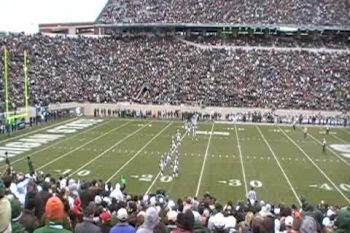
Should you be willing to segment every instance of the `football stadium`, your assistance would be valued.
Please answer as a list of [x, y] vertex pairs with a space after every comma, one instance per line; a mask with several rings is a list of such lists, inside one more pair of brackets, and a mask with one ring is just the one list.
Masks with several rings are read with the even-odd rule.
[[95, 9], [95, 18], [89, 22], [66, 22], [64, 15], [58, 23], [39, 22], [35, 33], [11, 31], [0, 31], [0, 233], [69, 233], [179, 232], [248, 233], [350, 233], [350, 5], [348, 1], [286, 1], [166, 0], [105, 0], [102, 9]]

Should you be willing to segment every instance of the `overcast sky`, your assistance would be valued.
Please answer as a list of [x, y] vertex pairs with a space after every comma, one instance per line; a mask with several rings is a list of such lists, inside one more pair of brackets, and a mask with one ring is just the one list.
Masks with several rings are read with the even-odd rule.
[[108, 0], [0, 0], [0, 31], [33, 33], [38, 32], [38, 24], [41, 23], [74, 22], [81, 22], [94, 21]]

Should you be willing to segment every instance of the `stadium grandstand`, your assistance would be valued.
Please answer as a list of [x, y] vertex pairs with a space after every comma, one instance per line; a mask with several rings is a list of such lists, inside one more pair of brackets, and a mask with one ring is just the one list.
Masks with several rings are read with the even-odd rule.
[[39, 24], [39, 33], [29, 34], [0, 31], [0, 173], [0, 233], [253, 233], [350, 233], [350, 0], [108, 0], [102, 10], [96, 14], [96, 21]]

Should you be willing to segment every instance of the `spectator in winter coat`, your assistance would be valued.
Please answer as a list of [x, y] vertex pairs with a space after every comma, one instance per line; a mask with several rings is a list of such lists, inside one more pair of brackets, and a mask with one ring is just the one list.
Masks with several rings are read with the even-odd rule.
[[70, 218], [72, 222], [72, 225], [75, 226], [79, 222], [81, 222], [82, 215], [81, 202], [79, 198], [80, 197], [76, 197], [73, 202], [73, 206], [71, 207], [69, 212], [70, 214]]
[[5, 197], [5, 187], [3, 182], [1, 178], [0, 179], [0, 231], [1, 233], [5, 232], [4, 233], [10, 232], [11, 213], [11, 205], [6, 195]]
[[122, 191], [120, 189], [120, 185], [121, 184], [117, 183], [114, 190], [111, 192], [110, 197], [110, 198], [114, 198], [118, 201], [123, 201], [124, 199], [124, 197]]
[[75, 233], [102, 233], [101, 228], [98, 226], [94, 224], [95, 205], [92, 201], [84, 211], [84, 213], [83, 222], [76, 225], [75, 229]]
[[160, 222], [158, 222], [153, 229], [153, 233], [167, 233], [169, 232], [167, 228], [164, 223]]
[[191, 233], [193, 229], [194, 225], [194, 216], [191, 210], [187, 210], [183, 213], [179, 213], [177, 216], [177, 228], [171, 231], [171, 233]]
[[286, 230], [282, 233], [296, 233], [295, 229], [294, 231], [292, 227], [293, 227], [293, 224], [294, 220], [292, 216], [287, 216], [285, 219], [285, 224]]
[[317, 223], [315, 219], [313, 217], [309, 216], [304, 216], [301, 226], [299, 230], [300, 233], [316, 233], [317, 231]]
[[350, 232], [350, 206], [349, 206], [346, 208], [342, 209], [337, 212], [336, 220], [335, 221], [335, 226], [338, 228], [333, 232], [336, 233], [346, 233]]
[[34, 213], [35, 205], [35, 200], [34, 198], [30, 198], [26, 200], [25, 207], [22, 213], [22, 216], [19, 221], [25, 228], [28, 232], [29, 233], [33, 233], [35, 229], [37, 229], [39, 225], [39, 222]]
[[28, 233], [25, 228], [19, 221], [22, 215], [22, 211], [20, 201], [15, 198], [11, 200], [11, 225], [12, 233]]
[[154, 228], [158, 223], [159, 221], [159, 217], [156, 208], [152, 207], [149, 207], [146, 211], [144, 219], [144, 222], [137, 231], [137, 233], [152, 233]]
[[47, 200], [47, 202], [45, 208], [45, 214], [47, 221], [46, 225], [34, 231], [34, 233], [72, 233], [71, 231], [64, 229], [63, 224], [63, 219], [65, 218], [64, 207], [64, 206], [61, 200], [57, 197], [52, 197]]
[[252, 230], [252, 222], [254, 218], [254, 214], [252, 212], [248, 212], [245, 217], [245, 220], [239, 223], [238, 226], [238, 232], [241, 233], [251, 232]]
[[41, 220], [44, 213], [44, 211], [46, 204], [47, 200], [53, 195], [49, 192], [49, 187], [50, 187], [49, 183], [45, 182], [42, 185], [42, 191], [36, 194], [35, 200], [36, 202], [35, 214], [39, 221]]
[[100, 226], [102, 231], [102, 233], [109, 233], [111, 228], [112, 228], [111, 219], [111, 213], [109, 211], [105, 211], [103, 212], [99, 215], [99, 217], [101, 222]]
[[133, 233], [135, 232], [135, 228], [128, 224], [128, 217], [127, 210], [124, 208], [120, 208], [117, 213], [117, 218], [119, 222], [119, 223], [114, 226], [110, 231], [110, 233]]

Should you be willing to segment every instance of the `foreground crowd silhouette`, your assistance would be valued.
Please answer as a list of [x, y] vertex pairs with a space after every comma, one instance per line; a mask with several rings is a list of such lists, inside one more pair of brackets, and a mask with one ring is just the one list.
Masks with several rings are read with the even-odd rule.
[[111, 183], [106, 184], [101, 180], [94, 180], [81, 183], [67, 177], [54, 178], [49, 175], [43, 176], [39, 175], [31, 177], [19, 173], [11, 176], [5, 175], [0, 180], [0, 233], [32, 233], [72, 232], [79, 233], [121, 233], [130, 232], [147, 233], [169, 232], [173, 233], [202, 232], [276, 233], [280, 232], [295, 233], [310, 233], [323, 232], [346, 233], [350, 232], [350, 206], [342, 208], [335, 205], [329, 205], [322, 202], [315, 207], [302, 198], [302, 206], [279, 204], [270, 204], [261, 200], [256, 200], [255, 191], [251, 191], [255, 195], [248, 194], [249, 199], [245, 201], [229, 201], [225, 203], [221, 203], [216, 200], [214, 195], [208, 193], [199, 198], [187, 196], [174, 200], [167, 196], [165, 190], [159, 190], [155, 193], [140, 195], [133, 195], [128, 193], [125, 177], [113, 187]]
[[[40, 103], [44, 105], [51, 103], [76, 101], [81, 102], [85, 101], [114, 103], [120, 101], [155, 104], [185, 104], [238, 107], [265, 107], [281, 109], [301, 109], [334, 110], [346, 111], [350, 109], [350, 62], [348, 53], [340, 53], [301, 51], [278, 51], [273, 49], [265, 50], [235, 50], [193, 46], [175, 37], [143, 36], [91, 38], [85, 37], [70, 38], [66, 37], [50, 37], [37, 34], [28, 36], [20, 34], [11, 34], [0, 38], [0, 48], [7, 47], [9, 51], [10, 94], [12, 107], [23, 105], [23, 80], [23, 51], [28, 49], [29, 59], [30, 99], [32, 105]], [[0, 97], [3, 98], [4, 93], [0, 92]], [[4, 64], [0, 64], [1, 71]], [[4, 85], [1, 78], [0, 85]]]

